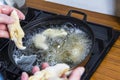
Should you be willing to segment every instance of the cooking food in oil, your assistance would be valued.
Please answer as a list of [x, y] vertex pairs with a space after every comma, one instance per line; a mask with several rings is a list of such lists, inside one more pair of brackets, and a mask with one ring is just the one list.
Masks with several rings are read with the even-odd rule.
[[19, 50], [15, 50], [14, 53], [13, 57], [16, 59], [15, 62], [18, 63], [18, 59], [16, 58], [19, 58], [24, 55], [24, 56], [37, 55], [35, 64], [39, 65], [43, 62], [47, 62], [51, 65], [54, 65], [58, 63], [65, 63], [69, 65], [72, 67], [78, 64], [83, 60], [85, 59], [85, 58], [88, 54], [90, 50], [92, 41], [91, 40], [87, 34], [83, 31], [77, 28], [69, 28], [65, 26], [66, 27], [56, 28], [52, 27], [38, 32], [33, 34], [34, 35], [28, 35], [25, 45], [27, 46], [27, 49], [23, 51]]

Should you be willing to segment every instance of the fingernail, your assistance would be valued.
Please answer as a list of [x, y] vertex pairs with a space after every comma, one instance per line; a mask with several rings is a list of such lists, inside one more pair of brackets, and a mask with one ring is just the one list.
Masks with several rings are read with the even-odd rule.
[[33, 74], [38, 71], [40, 71], [39, 67], [38, 66], [34, 66], [32, 70], [32, 72]]
[[26, 72], [22, 72], [22, 75], [26, 74]]
[[45, 63], [42, 63], [42, 69], [44, 69], [50, 66], [49, 65], [47, 62], [43, 62]]
[[23, 79], [26, 75], [26, 72], [23, 72], [22, 75]]
[[79, 70], [81, 75], [84, 73], [85, 69], [84, 67], [79, 67], [78, 70]]
[[21, 18], [21, 20], [25, 20], [25, 16]]
[[23, 20], [25, 20], [25, 16], [24, 15]]
[[3, 7], [2, 10], [4, 11], [8, 10], [8, 9]]

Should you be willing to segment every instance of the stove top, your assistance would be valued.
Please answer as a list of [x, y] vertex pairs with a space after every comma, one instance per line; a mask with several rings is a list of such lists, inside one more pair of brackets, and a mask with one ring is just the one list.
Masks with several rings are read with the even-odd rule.
[[[117, 40], [120, 33], [120, 32], [109, 27], [102, 25], [94, 23], [88, 22], [87, 22], [90, 27], [92, 30], [95, 36], [95, 42], [94, 49], [92, 53], [92, 57], [91, 55], [90, 59], [85, 66], [86, 70], [84, 74], [83, 75], [81, 80], [89, 80], [92, 75], [99, 66], [99, 65], [107, 54], [116, 40]], [[19, 69], [8, 60], [7, 59], [8, 56], [4, 54], [7, 52], [7, 47], [9, 40], [7, 39], [0, 39], [0, 72], [3, 74], [0, 74], [0, 76], [3, 75], [4, 79], [7, 80], [19, 80], [20, 74], [21, 76], [22, 71]], [[23, 26], [32, 21], [37, 19], [46, 17], [51, 16], [58, 15], [56, 14], [43, 11], [30, 8], [28, 8], [28, 14], [26, 15], [26, 19], [23, 21], [21, 21], [21, 25]]]

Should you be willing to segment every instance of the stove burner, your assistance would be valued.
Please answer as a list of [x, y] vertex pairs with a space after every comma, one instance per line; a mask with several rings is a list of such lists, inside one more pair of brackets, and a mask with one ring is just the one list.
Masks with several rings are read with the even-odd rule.
[[[119, 34], [120, 34], [119, 31], [113, 29], [109, 27], [107, 27], [103, 25], [95, 24], [96, 23], [87, 22], [88, 24], [91, 28], [92, 29], [95, 36], [95, 44], [94, 49], [92, 53], [92, 55], [90, 59], [86, 65], [86, 67], [85, 65], [86, 70], [81, 80], [89, 80], [92, 75], [95, 71], [101, 62], [107, 54], [108, 52], [111, 48], [114, 43], [118, 38]], [[8, 55], [6, 55], [8, 51], [7, 48], [8, 48], [8, 44], [5, 43], [9, 43], [9, 40], [7, 39], [0, 39], [0, 70], [1, 74], [0, 75], [2, 74], [5, 80], [20, 80], [20, 76], [22, 72], [22, 70], [18, 68], [18, 67], [13, 64], [12, 63], [8, 58]], [[30, 8], [28, 10], [28, 14], [26, 15], [26, 19], [22, 21], [21, 20], [21, 24], [24, 28], [24, 24], [25, 25], [30, 22], [37, 19], [46, 17], [51, 16], [57, 15], [57, 14], [46, 12], [43, 11]]]

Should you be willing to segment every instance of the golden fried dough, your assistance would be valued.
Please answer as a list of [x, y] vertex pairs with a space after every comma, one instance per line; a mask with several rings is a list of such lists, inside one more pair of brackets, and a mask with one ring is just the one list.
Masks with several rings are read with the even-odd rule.
[[66, 74], [69, 70], [71, 68], [66, 64], [63, 63], [59, 64], [54, 65], [56, 66], [51, 66], [46, 68], [43, 70], [37, 72], [32, 76], [30, 76], [28, 80], [67, 80], [67, 78], [61, 78], [61, 76]]
[[23, 38], [25, 34], [24, 33], [24, 32], [21, 27], [20, 24], [19, 18], [16, 11], [14, 10], [13, 10], [10, 16], [15, 19], [15, 22], [11, 24], [8, 24], [8, 28], [10, 35], [11, 40], [13, 40], [18, 49], [21, 49], [22, 50], [26, 48], [26, 47], [23, 46], [22, 38]]

